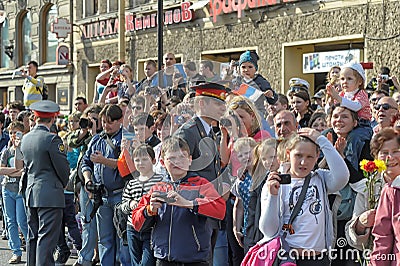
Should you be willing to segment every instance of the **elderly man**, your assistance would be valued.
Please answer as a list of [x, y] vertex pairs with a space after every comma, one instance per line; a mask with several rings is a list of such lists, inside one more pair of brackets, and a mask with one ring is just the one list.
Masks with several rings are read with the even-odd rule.
[[391, 127], [394, 125], [395, 121], [396, 120], [399, 113], [398, 108], [398, 106], [396, 102], [393, 98], [385, 96], [386, 97], [382, 97], [374, 107], [375, 110], [377, 115], [377, 121], [378, 125], [373, 129], [374, 133], [375, 133], [379, 132], [382, 128]]
[[277, 139], [285, 139], [289, 137], [292, 133], [297, 133], [298, 123], [293, 113], [288, 110], [282, 110], [278, 112], [274, 118], [274, 125]]

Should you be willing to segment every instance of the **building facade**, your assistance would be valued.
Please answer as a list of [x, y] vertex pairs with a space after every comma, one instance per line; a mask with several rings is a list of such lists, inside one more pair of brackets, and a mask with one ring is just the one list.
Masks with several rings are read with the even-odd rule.
[[[357, 0], [347, 1], [327, 0], [323, 1], [307, 0], [240, 0], [240, 5], [234, 0], [206, 0], [192, 2], [164, 1], [164, 52], [174, 52], [181, 63], [187, 60], [211, 60], [215, 62], [216, 73], [220, 68], [219, 63], [227, 63], [238, 59], [240, 54], [247, 49], [254, 50], [259, 54], [259, 72], [268, 79], [275, 90], [283, 92], [287, 87], [288, 80], [292, 77], [303, 77], [315, 88], [324, 82], [327, 70], [332, 66], [353, 59], [363, 62], [373, 62], [372, 69], [367, 70], [367, 77], [372, 78], [381, 66], [388, 66], [394, 76], [399, 76], [400, 32], [400, 2], [393, 0]], [[40, 63], [39, 74], [44, 76], [50, 90], [50, 98], [62, 104], [64, 111], [71, 110], [71, 99], [79, 95], [85, 95], [91, 102], [94, 94], [94, 84], [101, 59], [122, 60], [133, 66], [136, 80], [143, 78], [143, 62], [148, 59], [157, 59], [157, 0], [119, 0], [29, 1], [29, 6], [20, 6], [24, 1], [6, 0], [1, 4], [0, 9], [6, 11], [6, 22], [2, 22], [2, 47], [14, 45], [14, 54], [11, 60], [2, 48], [0, 73], [0, 97], [7, 100], [20, 99], [22, 79], [10, 79], [14, 69], [25, 64], [29, 56]], [[47, 26], [55, 16], [73, 21], [73, 33], [64, 38], [53, 38]], [[56, 42], [69, 48], [70, 56], [68, 65], [60, 65], [55, 62], [54, 46]], [[125, 32], [121, 35], [126, 48], [118, 52], [120, 36], [119, 31], [120, 19], [125, 26]], [[118, 11], [121, 3], [125, 10], [120, 16]], [[27, 46], [27, 39], [32, 43]]]
[[57, 38], [57, 35], [51, 31], [51, 25], [58, 17], [70, 18], [70, 5], [68, 0], [52, 1], [35, 0], [31, 1], [24, 0], [16, 1], [3, 1], [0, 5], [1, 30], [0, 77], [0, 102], [4, 103], [16, 100], [22, 101], [23, 95], [21, 89], [24, 83], [24, 79], [17, 75], [13, 75], [14, 71], [19, 68], [24, 67], [31, 60], [37, 61], [39, 65], [38, 75], [43, 76], [49, 92], [49, 99], [56, 101], [59, 103], [63, 112], [68, 112], [71, 105], [71, 99], [73, 92], [73, 87], [71, 83], [73, 79], [73, 69], [67, 50], [64, 60], [62, 64], [57, 60], [58, 56], [57, 48], [62, 45], [69, 48], [71, 43], [70, 34], [65, 38]]

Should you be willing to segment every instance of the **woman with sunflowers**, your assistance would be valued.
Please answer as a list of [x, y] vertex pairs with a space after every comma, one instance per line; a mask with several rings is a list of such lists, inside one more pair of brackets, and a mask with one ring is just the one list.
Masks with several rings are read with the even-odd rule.
[[[367, 197], [357, 199], [354, 211], [355, 215], [351, 221], [346, 226], [346, 234], [348, 242], [354, 247], [360, 249], [372, 248], [372, 239], [373, 241], [373, 251], [370, 257], [370, 261], [372, 265], [396, 265], [396, 261], [400, 261], [400, 193], [400, 186], [396, 177], [400, 176], [400, 138], [392, 128], [386, 128], [375, 134], [371, 142], [371, 153], [376, 160], [368, 162], [362, 162], [361, 167], [365, 173], [369, 173], [367, 178], [374, 173], [380, 173], [378, 178], [374, 180], [375, 193], [369, 192]], [[383, 260], [384, 257], [393, 259]], [[367, 186], [371, 191], [372, 186]], [[396, 179], [396, 182], [392, 181]]]

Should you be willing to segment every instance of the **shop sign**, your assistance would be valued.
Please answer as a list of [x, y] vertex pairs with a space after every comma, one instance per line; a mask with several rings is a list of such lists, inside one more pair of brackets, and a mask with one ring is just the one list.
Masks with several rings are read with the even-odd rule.
[[[118, 33], [118, 29], [119, 23], [118, 18], [111, 18], [106, 20], [98, 21], [92, 23], [84, 24], [82, 30], [84, 39], [89, 38], [106, 36]], [[140, 16], [136, 16], [133, 14], [129, 14], [125, 16], [125, 27], [126, 31], [135, 31], [149, 29], [157, 27], [157, 12], [147, 14]], [[193, 11], [189, 9], [191, 4], [188, 2], [183, 2], [179, 8], [164, 11], [164, 25], [178, 24], [190, 21], [193, 19]]]
[[69, 49], [68, 47], [64, 45], [59, 45], [56, 52], [57, 56], [57, 62], [55, 62], [59, 65], [68, 65], [69, 61]]
[[57, 103], [60, 105], [68, 105], [68, 88], [58, 88], [57, 93]]
[[57, 18], [56, 17], [55, 22], [51, 23], [51, 32], [55, 33], [58, 39], [59, 38], [66, 38], [71, 31], [72, 30], [72, 26], [68, 21], [67, 19], [61, 18]]
[[237, 18], [241, 18], [244, 10], [249, 9], [254, 9], [262, 7], [270, 6], [287, 3], [292, 2], [296, 2], [300, 0], [210, 0], [209, 4], [210, 8], [210, 14], [213, 18], [213, 22], [217, 22], [217, 17], [222, 14], [227, 14], [237, 12]]
[[354, 49], [352, 50], [344, 50], [327, 52], [323, 52], [311, 53], [303, 54], [303, 73], [316, 73], [329, 72], [330, 68], [334, 66], [340, 66], [340, 67], [353, 60], [360, 62], [360, 49]]

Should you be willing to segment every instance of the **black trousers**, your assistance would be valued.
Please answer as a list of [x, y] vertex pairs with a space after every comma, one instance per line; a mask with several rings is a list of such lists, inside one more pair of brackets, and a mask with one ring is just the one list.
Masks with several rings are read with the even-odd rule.
[[44, 208], [40, 207], [36, 208], [28, 207], [27, 210], [28, 234], [27, 245], [27, 266], [44, 265], [54, 265], [53, 251], [56, 247], [60, 233], [63, 214], [63, 208]]

